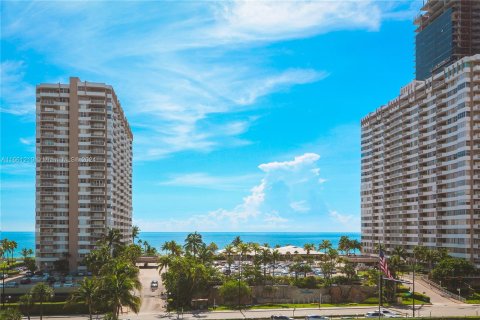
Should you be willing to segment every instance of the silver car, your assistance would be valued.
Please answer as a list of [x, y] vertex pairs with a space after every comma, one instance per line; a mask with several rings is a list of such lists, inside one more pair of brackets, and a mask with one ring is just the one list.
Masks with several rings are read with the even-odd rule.
[[307, 315], [306, 317], [305, 315], [305, 320], [330, 320], [330, 318], [325, 316], [317, 315]]

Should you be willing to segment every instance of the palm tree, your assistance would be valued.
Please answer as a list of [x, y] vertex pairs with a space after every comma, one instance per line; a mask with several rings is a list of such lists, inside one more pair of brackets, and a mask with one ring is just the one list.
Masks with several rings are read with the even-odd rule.
[[347, 255], [349, 255], [350, 247], [350, 239], [346, 236], [341, 236], [338, 246], [338, 250], [343, 252]]
[[319, 247], [319, 251], [324, 250], [324, 253], [327, 254], [327, 252], [331, 247], [332, 249], [332, 245], [331, 241], [327, 240], [323, 240], [320, 244]]
[[230, 276], [231, 272], [231, 265], [233, 262], [233, 260], [232, 255], [235, 253], [234, 248], [232, 244], [229, 244], [225, 246], [225, 252], [227, 260], [228, 268], [228, 273]]
[[179, 245], [176, 241], [172, 240], [173, 241], [168, 241], [163, 244], [161, 248], [163, 251], [170, 252], [170, 254], [178, 256], [180, 256], [183, 252], [181, 245]]
[[236, 236], [232, 242], [231, 244], [235, 247], [238, 247], [239, 244], [243, 242], [240, 237], [241, 236]]
[[406, 260], [407, 254], [407, 253], [404, 247], [400, 246], [396, 246], [392, 251], [392, 256], [396, 256], [395, 255], [399, 257], [403, 260]]
[[24, 260], [33, 254], [33, 250], [31, 249], [24, 248], [21, 250], [21, 254], [23, 258], [23, 260]]
[[163, 270], [164, 269], [168, 268], [171, 265], [174, 258], [174, 256], [172, 255], [163, 255], [159, 257], [158, 266], [159, 273], [161, 274]]
[[94, 310], [94, 306], [97, 302], [98, 304], [99, 294], [98, 279], [94, 278], [85, 278], [80, 282], [80, 286], [70, 297], [69, 302], [80, 302], [87, 305], [89, 313], [89, 319], [92, 320], [92, 315]]
[[274, 280], [275, 278], [275, 274], [276, 264], [280, 258], [281, 257], [280, 252], [276, 249], [274, 250], [273, 250], [271, 254], [272, 266], [272, 274]]
[[135, 243], [135, 239], [139, 236], [140, 230], [141, 229], [137, 226], [135, 225], [133, 226], [132, 227], [132, 243]]
[[37, 284], [32, 288], [31, 293], [35, 301], [38, 301], [40, 304], [40, 320], [44, 319], [43, 318], [43, 303], [49, 301], [53, 295], [53, 289], [46, 284], [42, 282]]
[[263, 269], [264, 283], [265, 285], [266, 278], [266, 274], [268, 261], [269, 263], [271, 259], [271, 254], [269, 249], [268, 248], [264, 248], [262, 249], [261, 250], [261, 256], [260, 256], [262, 264], [263, 264]]
[[114, 250], [122, 245], [122, 239], [123, 239], [122, 235], [118, 229], [107, 229], [107, 231], [104, 235], [102, 240], [104, 241], [108, 248], [111, 254], [113, 254]]
[[362, 246], [361, 242], [355, 239], [351, 241], [351, 249], [353, 249], [354, 256], [355, 254], [356, 256], [356, 251], [357, 249], [360, 253], [361, 252]]
[[13, 240], [11, 242], [10, 240], [11, 250], [11, 260], [13, 264], [14, 258], [14, 253], [18, 246], [17, 242]]
[[109, 269], [102, 279], [102, 295], [106, 304], [112, 313], [113, 319], [117, 320], [119, 316], [122, 306], [125, 306], [129, 308], [135, 313], [139, 312], [141, 304], [141, 298], [134, 294], [134, 290], [141, 291], [141, 284], [138, 277], [138, 268], [137, 268], [126, 262], [122, 261], [116, 261]]
[[240, 276], [242, 275], [243, 263], [243, 257], [245, 257], [248, 253], [250, 249], [250, 246], [247, 244], [242, 242], [238, 244], [237, 251], [240, 255], [240, 264], [239, 268]]
[[201, 234], [200, 234], [195, 231], [194, 233], [190, 233], [185, 240], [185, 244], [184, 246], [185, 250], [189, 253], [192, 253], [194, 258], [196, 258], [196, 256], [203, 243], [202, 237]]
[[30, 320], [30, 313], [35, 303], [34, 299], [31, 293], [25, 293], [27, 294], [21, 296], [19, 299], [19, 306], [23, 313], [26, 314], [28, 320]]
[[309, 244], [304, 244], [304, 250], [306, 251], [307, 255], [308, 256], [309, 256], [311, 251], [315, 250], [315, 245], [312, 243], [307, 243]]

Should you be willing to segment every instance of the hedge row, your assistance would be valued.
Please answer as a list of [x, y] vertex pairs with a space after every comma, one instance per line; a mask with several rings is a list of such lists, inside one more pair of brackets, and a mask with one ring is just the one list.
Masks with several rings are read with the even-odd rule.
[[[43, 305], [43, 315], [54, 315], [77, 314], [88, 314], [88, 308], [85, 304], [73, 303], [68, 304], [65, 302], [44, 302]], [[32, 308], [29, 315], [40, 315], [40, 304], [36, 303]], [[17, 303], [12, 303], [10, 304], [5, 304], [6, 308], [10, 307], [17, 308], [19, 307]], [[20, 309], [21, 311], [25, 311], [21, 308]]]

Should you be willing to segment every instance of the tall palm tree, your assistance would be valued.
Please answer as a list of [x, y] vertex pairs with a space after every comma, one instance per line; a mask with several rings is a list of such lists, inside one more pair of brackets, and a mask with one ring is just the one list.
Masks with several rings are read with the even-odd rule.
[[201, 234], [200, 234], [195, 231], [194, 233], [190, 233], [185, 240], [185, 244], [184, 247], [187, 252], [193, 254], [193, 257], [196, 258], [198, 252], [203, 244], [203, 242]]
[[264, 283], [265, 285], [266, 277], [267, 265], [271, 260], [271, 256], [270, 249], [268, 248], [264, 248], [262, 249], [261, 250], [261, 256], [260, 256], [262, 264], [263, 264], [263, 271]]
[[392, 255], [395, 255], [399, 257], [403, 260], [406, 260], [407, 254], [407, 252], [404, 247], [400, 246], [396, 246], [392, 251]]
[[125, 306], [129, 308], [135, 313], [139, 312], [141, 304], [141, 298], [134, 294], [134, 290], [141, 291], [141, 284], [138, 277], [138, 268], [124, 261], [116, 261], [109, 269], [102, 279], [102, 297], [112, 313], [113, 319], [117, 320], [119, 316], [122, 306]]
[[353, 250], [354, 255], [356, 255], [356, 251], [357, 249], [360, 253], [362, 249], [362, 245], [361, 242], [355, 239], [351, 241], [351, 247]]
[[46, 284], [42, 282], [37, 284], [32, 288], [31, 293], [35, 301], [39, 302], [40, 304], [40, 320], [44, 319], [43, 318], [43, 303], [49, 301], [53, 295], [53, 289]]
[[234, 250], [234, 246], [231, 244], [229, 244], [225, 246], [225, 251], [226, 259], [228, 267], [228, 275], [232, 274], [231, 273], [231, 266], [233, 262], [233, 257], [232, 257], [235, 252]]
[[343, 252], [347, 255], [349, 255], [350, 247], [350, 239], [346, 236], [341, 236], [338, 246], [338, 250]]
[[33, 296], [30, 292], [28, 292], [20, 297], [19, 300], [19, 306], [22, 312], [26, 315], [28, 320], [30, 320], [30, 314], [33, 307], [35, 303]]
[[180, 256], [183, 252], [181, 245], [178, 244], [175, 240], [171, 240], [164, 243], [161, 248], [164, 251], [168, 252], [173, 255]]
[[9, 244], [9, 240], [5, 238], [5, 239], [0, 240], [1, 253], [2, 257], [3, 258], [6, 254], [7, 256], [7, 260], [8, 260]]
[[232, 242], [231, 244], [235, 247], [238, 247], [239, 244], [243, 242], [240, 237], [241, 236], [236, 236]]
[[14, 253], [18, 246], [17, 242], [13, 240], [11, 241], [10, 242], [10, 246], [11, 260], [13, 264], [14, 261]]
[[107, 230], [102, 239], [107, 246], [111, 254], [119, 247], [122, 245], [122, 241], [123, 237], [119, 230], [117, 229], [107, 229]]
[[315, 245], [312, 243], [308, 243], [303, 245], [305, 246], [303, 247], [307, 254], [307, 256], [309, 256], [311, 251], [315, 250]]
[[320, 243], [319, 247], [319, 251], [324, 250], [324, 252], [326, 255], [328, 251], [331, 247], [332, 249], [332, 245], [331, 241], [328, 240], [324, 240]]
[[276, 264], [279, 260], [281, 256], [280, 252], [276, 249], [274, 250], [273, 250], [271, 254], [272, 266], [272, 274], [274, 280], [275, 274]]
[[33, 250], [31, 249], [24, 248], [21, 250], [21, 254], [23, 258], [23, 260], [24, 260], [33, 254]]
[[135, 225], [133, 226], [132, 227], [132, 243], [135, 243], [135, 239], [139, 236], [140, 230], [141, 229], [137, 226]]
[[80, 287], [74, 292], [72, 294], [69, 299], [69, 302], [79, 302], [87, 305], [89, 313], [89, 319], [92, 320], [92, 316], [94, 311], [94, 305], [98, 302], [99, 296], [99, 292], [98, 279], [94, 278], [84, 278], [80, 283]]
[[239, 270], [240, 280], [242, 279], [243, 263], [243, 257], [247, 255], [250, 249], [250, 247], [248, 244], [241, 242], [240, 242], [237, 247], [237, 252], [240, 256], [239, 265]]

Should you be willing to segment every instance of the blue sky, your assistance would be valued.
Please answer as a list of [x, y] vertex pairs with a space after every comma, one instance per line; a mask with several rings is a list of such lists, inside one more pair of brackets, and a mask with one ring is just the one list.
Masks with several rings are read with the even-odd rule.
[[[398, 94], [401, 87], [414, 78], [414, 28], [412, 21], [422, 1], [233, 1], [201, 1], [33, 2], [1, 1], [1, 157], [33, 157], [35, 150], [35, 84], [45, 82], [67, 82], [70, 76], [113, 85], [122, 103], [134, 134], [133, 206], [134, 222], [147, 231], [360, 231], [360, 119]], [[35, 168], [33, 163], [12, 163], [4, 160], [1, 164], [1, 230], [34, 230], [35, 192], [34, 188]]]

